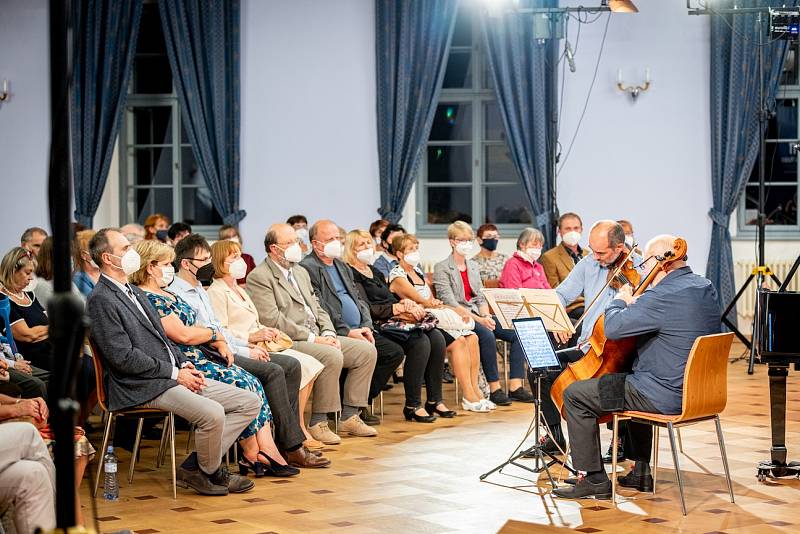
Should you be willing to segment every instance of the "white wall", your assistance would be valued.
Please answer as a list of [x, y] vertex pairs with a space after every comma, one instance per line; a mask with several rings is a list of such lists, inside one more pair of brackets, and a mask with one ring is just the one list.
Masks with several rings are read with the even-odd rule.
[[311, 218], [331, 218], [347, 228], [362, 227], [378, 217], [376, 211], [379, 201], [375, 108], [374, 3], [369, 0], [341, 0], [334, 2], [303, 0], [261, 2], [246, 0], [242, 4], [242, 109], [241, 204], [248, 214], [242, 225], [246, 248], [258, 258], [262, 257], [264, 232], [271, 223], [285, 221], [288, 216], [301, 212]]
[[49, 150], [49, 51], [47, 2], [43, 0], [4, 0], [0, 9], [0, 84], [4, 78], [9, 80], [10, 99], [0, 104], [0, 225], [0, 254], [19, 244], [19, 237], [26, 227], [37, 226], [49, 229], [49, 219], [46, 201], [46, 185]]

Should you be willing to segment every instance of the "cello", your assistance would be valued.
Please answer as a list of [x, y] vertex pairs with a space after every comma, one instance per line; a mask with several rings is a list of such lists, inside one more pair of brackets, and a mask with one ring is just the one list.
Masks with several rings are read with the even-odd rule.
[[[607, 374], [626, 372], [630, 371], [635, 357], [636, 337], [631, 337], [615, 340], [607, 340], [604, 331], [604, 313], [597, 320], [587, 341], [590, 347], [587, 353], [577, 361], [570, 363], [554, 381], [551, 387], [551, 398], [561, 414], [565, 417], [563, 396], [566, 389], [576, 381], [600, 377]], [[634, 297], [641, 295], [653, 281], [657, 274], [673, 263], [686, 258], [687, 244], [683, 238], [676, 238], [672, 250], [654, 256], [658, 263], [642, 281], [631, 260], [631, 252], [620, 256], [620, 260], [609, 273], [609, 278], [606, 284], [591, 303], [578, 322], [579, 325], [588, 312], [608, 286], [617, 289], [628, 283], [636, 288], [633, 293]]]

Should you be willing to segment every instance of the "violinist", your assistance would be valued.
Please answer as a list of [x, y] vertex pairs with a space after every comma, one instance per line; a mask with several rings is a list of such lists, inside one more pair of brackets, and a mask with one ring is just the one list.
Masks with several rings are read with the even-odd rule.
[[[623, 286], [605, 308], [605, 335], [609, 340], [636, 337], [636, 355], [631, 374], [617, 374], [573, 382], [564, 392], [564, 404], [571, 445], [573, 467], [584, 474], [568, 482], [573, 484], [553, 490], [556, 496], [564, 498], [610, 498], [611, 483], [603, 467], [600, 450], [598, 418], [623, 409], [676, 415], [681, 412], [684, 369], [696, 337], [720, 332], [720, 312], [715, 289], [709, 280], [692, 272], [682, 258], [665, 263], [645, 291], [634, 299], [631, 286]], [[628, 474], [617, 478], [621, 486], [651, 492], [653, 482], [649, 464], [652, 441], [650, 426], [629, 421], [626, 442], [626, 455], [636, 463]], [[676, 237], [662, 234], [650, 241], [645, 249], [644, 267], [649, 271], [673, 248]]]
[[[562, 303], [566, 306], [582, 295], [585, 299], [587, 309], [577, 341], [577, 346], [574, 351], [559, 354], [563, 364], [578, 360], [589, 348], [582, 345], [592, 333], [596, 321], [603, 313], [607, 304], [611, 301], [617, 290], [607, 285], [609, 277], [619, 262], [625, 259], [628, 251], [625, 246], [625, 234], [623, 228], [613, 220], [600, 220], [591, 227], [588, 243], [593, 253], [580, 260], [567, 277], [555, 290]], [[542, 381], [542, 403], [541, 408], [552, 438], [548, 437], [544, 445], [545, 449], [553, 453], [559, 452], [556, 443], [564, 451], [565, 445], [560, 423], [562, 418], [550, 397], [551, 376]], [[569, 341], [569, 335], [565, 333], [556, 336], [563, 345]], [[640, 265], [640, 258], [635, 257], [632, 264]]]

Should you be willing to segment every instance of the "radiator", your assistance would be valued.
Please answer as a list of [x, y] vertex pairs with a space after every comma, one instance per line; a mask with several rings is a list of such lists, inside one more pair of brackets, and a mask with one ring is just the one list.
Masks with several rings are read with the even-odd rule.
[[[756, 293], [756, 285], [754, 279], [750, 284], [737, 303], [737, 313], [739, 321], [739, 326], [742, 331], [748, 333], [750, 332], [753, 319]], [[756, 266], [755, 261], [751, 260], [747, 261], [739, 261], [735, 262], [734, 270], [736, 289], [738, 290]], [[772, 262], [767, 263], [779, 280], [783, 281], [791, 268], [794, 261], [789, 259]], [[800, 270], [797, 271], [787, 289], [794, 291], [800, 291]], [[777, 290], [777, 286], [772, 279], [768, 277], [766, 287]]]

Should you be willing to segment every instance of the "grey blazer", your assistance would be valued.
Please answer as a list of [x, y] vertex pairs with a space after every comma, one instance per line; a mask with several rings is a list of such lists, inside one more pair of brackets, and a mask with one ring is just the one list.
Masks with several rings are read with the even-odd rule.
[[[346, 336], [352, 328], [342, 319], [342, 305], [325, 265], [313, 251], [299, 263], [308, 273], [315, 291], [319, 298], [320, 303], [328, 313], [338, 334]], [[368, 305], [362, 300], [354, 282], [350, 268], [342, 260], [334, 259], [334, 265], [343, 281], [346, 290], [358, 307], [361, 314], [361, 320], [359, 327], [367, 327], [372, 328], [372, 320]]]
[[485, 297], [480, 291], [483, 286], [478, 265], [470, 259], [466, 261], [468, 278], [473, 294], [472, 300], [467, 301], [465, 297], [464, 285], [459, 271], [452, 254], [448, 258], [434, 265], [433, 282], [436, 293], [436, 298], [440, 300], [446, 305], [463, 307], [475, 314], [479, 314], [479, 308], [487, 303]]
[[111, 411], [137, 406], [152, 400], [171, 388], [177, 386], [177, 382], [171, 379], [173, 365], [165, 343], [169, 346], [179, 366], [187, 361], [181, 350], [167, 338], [157, 313], [143, 292], [135, 286], [131, 286], [135, 296], [147, 315], [146, 319], [130, 299], [113, 283], [102, 276], [87, 300], [87, 310], [91, 321], [90, 336], [100, 351], [105, 365], [103, 378], [107, 396], [108, 407]]

